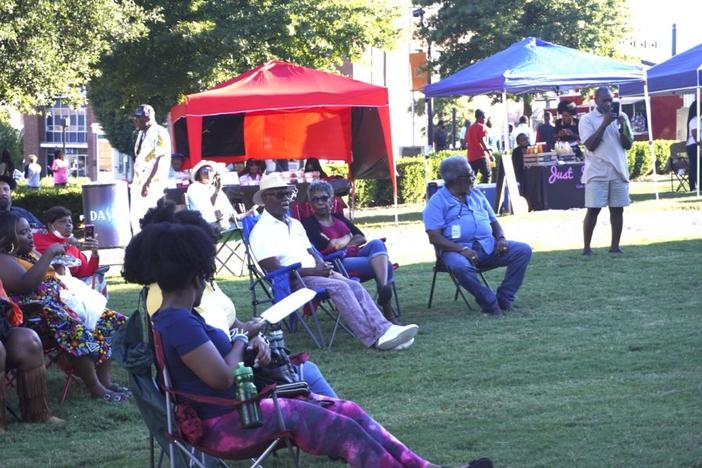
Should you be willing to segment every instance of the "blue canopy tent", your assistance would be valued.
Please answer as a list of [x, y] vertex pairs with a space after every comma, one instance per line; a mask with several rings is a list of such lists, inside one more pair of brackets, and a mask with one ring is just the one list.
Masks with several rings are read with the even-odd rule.
[[[690, 92], [696, 92], [697, 115], [700, 116], [700, 85], [702, 81], [702, 44], [688, 50], [650, 68], [647, 72], [647, 78], [650, 94], [672, 94]], [[644, 90], [640, 83], [635, 82], [620, 86], [620, 95], [642, 95]], [[697, 196], [700, 196], [700, 146], [697, 145], [697, 173], [689, 175], [697, 178]], [[700, 139], [700, 133], [698, 130], [698, 143]]]
[[[554, 91], [600, 85], [619, 85], [636, 81], [642, 83], [643, 89], [647, 89], [645, 72], [642, 66], [628, 64], [558, 45], [533, 37], [528, 37], [511, 45], [506, 49], [471, 65], [444, 79], [424, 87], [424, 94], [428, 97], [487, 94], [501, 94], [507, 115], [507, 94], [520, 94], [532, 92]], [[652, 131], [650, 127], [650, 101], [647, 95], [646, 104], [650, 135]], [[507, 121], [503, 127], [503, 136], [507, 148]], [[651, 159], [655, 161], [652, 141], [651, 143]]]

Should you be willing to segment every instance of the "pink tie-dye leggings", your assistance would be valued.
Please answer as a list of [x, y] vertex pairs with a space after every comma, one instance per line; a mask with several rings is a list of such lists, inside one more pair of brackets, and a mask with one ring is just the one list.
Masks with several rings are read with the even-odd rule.
[[[305, 452], [317, 455], [323, 455], [344, 459], [351, 467], [381, 467], [386, 468], [413, 467], [423, 468], [431, 464], [418, 456], [375, 421], [357, 403], [311, 394], [310, 400], [288, 399], [278, 399], [287, 431], [292, 434], [295, 445]], [[199, 445], [220, 454], [229, 453], [237, 453], [272, 439], [278, 428], [274, 404], [271, 399], [263, 399], [261, 403], [264, 425], [255, 429], [242, 429], [238, 411], [233, 411], [221, 416], [203, 420], [204, 436]]]

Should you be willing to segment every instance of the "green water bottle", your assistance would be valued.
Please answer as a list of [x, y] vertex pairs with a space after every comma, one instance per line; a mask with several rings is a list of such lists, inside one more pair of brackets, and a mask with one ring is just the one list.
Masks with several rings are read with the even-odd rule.
[[[236, 389], [236, 398], [240, 401], [244, 401], [257, 396], [257, 390], [253, 382], [253, 370], [249, 367], [245, 366], [243, 362], [240, 362], [234, 373]], [[256, 428], [262, 426], [263, 422], [259, 400], [251, 402], [243, 403], [239, 408], [242, 427], [247, 429], [250, 428]]]

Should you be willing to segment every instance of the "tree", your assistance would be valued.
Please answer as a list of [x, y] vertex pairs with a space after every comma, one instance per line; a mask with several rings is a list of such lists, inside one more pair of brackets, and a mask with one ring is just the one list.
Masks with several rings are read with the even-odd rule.
[[[447, 76], [480, 60], [496, 53], [525, 37], [533, 36], [561, 45], [601, 55], [615, 57], [619, 56], [618, 44], [627, 34], [629, 13], [627, 0], [446, 0], [440, 2], [435, 15], [427, 15], [425, 19], [426, 27], [419, 30], [419, 35], [441, 51], [431, 65], [439, 71], [442, 76]], [[526, 95], [524, 101], [524, 114], [531, 115], [530, 96]], [[415, 4], [425, 6], [436, 5], [434, 0], [415, 0]]]
[[153, 14], [148, 15], [131, 0], [0, 0], [0, 61], [2, 68], [0, 75], [0, 101], [25, 111], [47, 104], [56, 96], [63, 95], [69, 100], [78, 101], [89, 80], [96, 72], [95, 66], [101, 56], [117, 42], [129, 41], [145, 33], [144, 21]]
[[12, 126], [10, 120], [11, 120], [9, 112], [0, 106], [0, 151], [7, 149], [12, 156], [15, 167], [20, 168], [22, 167], [22, 133]]
[[146, 11], [156, 8], [163, 12], [162, 22], [150, 22], [148, 36], [132, 43], [120, 45], [104, 56], [100, 63], [101, 75], [94, 78], [88, 89], [89, 100], [112, 145], [124, 153], [131, 152], [133, 143], [132, 112], [141, 103], [149, 103], [155, 107], [158, 120], [163, 120], [170, 107], [180, 101], [184, 95], [201, 91], [217, 83], [274, 58], [286, 60], [300, 65], [330, 70], [347, 58], [356, 58], [366, 46], [382, 47], [394, 40], [395, 32], [392, 23], [397, 11], [382, 1], [360, 0], [245, 0], [232, 1], [203, 0], [186, 4], [178, 0], [137, 0]]
[[[629, 16], [627, 0], [470, 0], [446, 0], [441, 2], [436, 15], [427, 15], [426, 26], [419, 34], [439, 48], [441, 53], [435, 64], [442, 75], [447, 76], [481, 59], [491, 56], [525, 37], [534, 36], [561, 45], [606, 56], [618, 56], [617, 46], [627, 33], [627, 23]], [[437, 3], [431, 0], [414, 0], [417, 4], [427, 6]]]

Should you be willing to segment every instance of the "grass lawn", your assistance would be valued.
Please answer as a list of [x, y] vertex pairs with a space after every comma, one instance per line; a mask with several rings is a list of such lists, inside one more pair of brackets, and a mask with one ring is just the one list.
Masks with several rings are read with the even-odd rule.
[[[432, 272], [431, 253], [421, 229], [418, 207], [403, 207], [399, 226], [393, 225], [391, 211], [371, 210], [356, 218], [363, 229], [388, 234], [392, 254], [403, 264], [396, 277], [405, 321], [421, 325], [415, 346], [402, 353], [382, 353], [364, 349], [344, 334], [339, 337], [332, 352], [313, 350], [302, 332], [286, 338], [293, 351], [308, 349], [340, 395], [361, 403], [374, 417], [421, 455], [437, 463], [454, 464], [484, 455], [501, 467], [702, 466], [702, 296], [698, 280], [702, 254], [702, 198], [664, 193], [660, 201], [651, 200], [651, 183], [633, 186], [634, 205], [625, 212], [624, 256], [605, 254], [610, 229], [604, 211], [594, 239], [598, 255], [582, 258], [579, 233], [583, 210], [545, 212], [501, 219], [510, 237], [529, 240], [535, 248], [532, 263], [517, 302], [522, 314], [495, 321], [454, 301], [448, 277], [441, 275], [433, 309], [426, 308]], [[85, 389], [74, 385], [64, 406], [57, 403], [63, 375], [50, 370], [51, 407], [58, 416], [69, 420], [65, 426], [27, 425], [11, 421], [8, 432], [0, 437], [0, 466], [96, 466], [119, 467], [148, 466], [147, 432], [134, 405], [112, 406], [89, 400]], [[251, 314], [246, 280], [229, 277], [219, 282], [235, 301], [242, 317]], [[138, 288], [115, 280], [111, 288], [111, 306], [129, 312], [136, 306]], [[303, 457], [305, 466], [344, 466], [324, 458]], [[487, 274], [494, 287], [500, 282], [501, 270]], [[266, 466], [287, 466], [285, 456]], [[125, 381], [124, 371], [116, 369], [117, 380]], [[8, 391], [9, 402], [16, 408], [16, 397]]]

